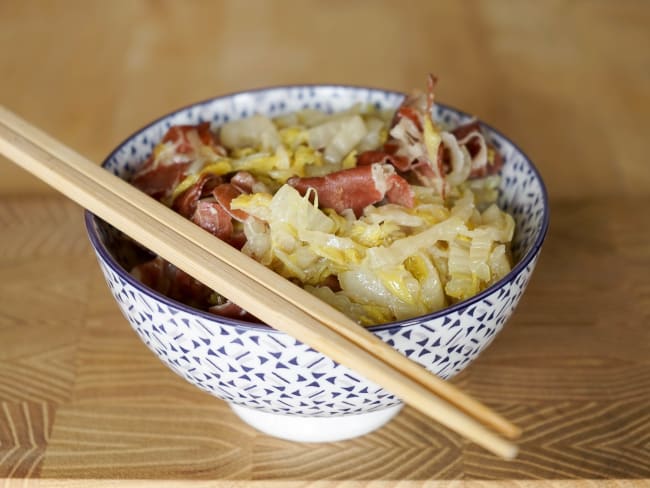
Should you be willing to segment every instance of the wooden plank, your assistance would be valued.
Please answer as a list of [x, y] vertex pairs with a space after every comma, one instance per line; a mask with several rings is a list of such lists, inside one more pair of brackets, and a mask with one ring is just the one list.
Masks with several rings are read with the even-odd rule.
[[[88, 244], [53, 245], [46, 239], [28, 249], [18, 245], [31, 228], [45, 236], [63, 226], [71, 240], [85, 242], [84, 230], [77, 206], [58, 198], [0, 198], [0, 222], [12, 230], [0, 239], [1, 270], [14, 281], [20, 281], [21, 270], [26, 270], [21, 286], [23, 296], [44, 277], [67, 276], [64, 286], [33, 295], [29, 301], [16, 299], [20, 294], [0, 294], [5, 327], [0, 328], [0, 389], [3, 393], [0, 427], [0, 478], [38, 477], [47, 486], [61, 480], [95, 482], [99, 486], [118, 477], [133, 480], [211, 480], [215, 486], [237, 486], [237, 482], [257, 482], [259, 486], [290, 486], [310, 482], [324, 486], [390, 486], [389, 480], [400, 480], [400, 486], [416, 486], [424, 480], [459, 480], [464, 486], [523, 486], [535, 486], [532, 480], [546, 480], [542, 486], [553, 486], [560, 480], [601, 479], [635, 487], [634, 480], [650, 481], [650, 360], [647, 321], [649, 307], [646, 271], [650, 264], [650, 234], [638, 226], [636, 214], [650, 203], [648, 199], [555, 202], [551, 234], [531, 286], [511, 322], [481, 357], [454, 382], [524, 428], [519, 459], [500, 463], [408, 408], [381, 430], [364, 437], [341, 443], [301, 445], [263, 436], [239, 421], [224, 403], [196, 389], [165, 367], [140, 341], [118, 311], [97, 268]], [[30, 254], [42, 271], [29, 273]], [[66, 305], [58, 308], [52, 304], [53, 292]], [[86, 291], [71, 285], [76, 279], [85, 284]], [[47, 320], [34, 320], [51, 310]], [[567, 261], [566, 248], [574, 250]], [[579, 229], [594, 237], [590, 241]]]
[[[650, 188], [650, 174], [645, 163], [645, 119], [650, 110], [649, 50], [639, 48], [649, 44], [650, 7], [644, 2], [625, 2], [621, 4], [565, 0], [537, 3], [501, 1], [480, 1], [465, 3], [414, 0], [407, 8], [393, 2], [357, 2], [279, 1], [271, 4], [262, 0], [182, 3], [134, 2], [123, 0], [101, 3], [70, 0], [64, 9], [31, 1], [7, 0], [0, 3], [0, 44], [9, 48], [0, 50], [0, 102], [98, 163], [121, 139], [157, 116], [194, 101], [234, 91], [267, 85], [325, 82], [363, 84], [401, 90], [424, 86], [424, 74], [432, 70], [440, 76], [438, 99], [467, 110], [497, 126], [527, 150], [545, 174], [553, 197], [574, 198], [589, 195], [645, 194]], [[44, 186], [5, 161], [0, 161], [0, 193], [45, 192]]]
[[[239, 89], [280, 83], [327, 82], [362, 84], [405, 90], [422, 84], [423, 73], [433, 70], [441, 76], [439, 100], [467, 109], [503, 130], [526, 150], [543, 172], [553, 200], [550, 233], [530, 287], [510, 323], [479, 360], [454, 381], [525, 428], [522, 452], [516, 464], [495, 463], [407, 409], [380, 431], [348, 443], [300, 446], [261, 436], [241, 424], [215, 427], [215, 416], [238, 422], [223, 403], [196, 390], [163, 366], [140, 342], [116, 309], [90, 253], [77, 207], [56, 198], [24, 198], [23, 193], [48, 193], [42, 183], [0, 159], [0, 195], [18, 195], [0, 199], [0, 480], [7, 486], [23, 486], [38, 477], [41, 486], [113, 486], [118, 478], [128, 486], [204, 486], [345, 487], [538, 487], [647, 486], [649, 482], [650, 302], [650, 232], [644, 222], [650, 195], [650, 175], [646, 160], [645, 114], [650, 112], [649, 50], [650, 6], [644, 2], [596, 2], [563, 0], [535, 3], [500, 1], [450, 2], [412, 1], [407, 9], [393, 2], [218, 2], [90, 2], [71, 0], [64, 9], [44, 2], [9, 0], [0, 3], [0, 102], [98, 162], [128, 133], [155, 117], [183, 104]], [[204, 430], [208, 439], [193, 444], [173, 427], [184, 411], [190, 417], [188, 438]], [[132, 455], [126, 468], [111, 441], [118, 437]], [[242, 438], [241, 446], [228, 451], [233, 431]]]

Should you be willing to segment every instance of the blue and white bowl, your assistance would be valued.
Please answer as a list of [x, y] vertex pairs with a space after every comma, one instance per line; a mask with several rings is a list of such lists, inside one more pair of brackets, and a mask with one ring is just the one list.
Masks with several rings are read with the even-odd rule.
[[[126, 249], [116, 230], [90, 213], [85, 218], [90, 240], [111, 291], [126, 318], [147, 346], [174, 371], [196, 386], [228, 402], [244, 421], [270, 435], [297, 441], [334, 441], [362, 435], [381, 426], [399, 412], [402, 404], [395, 396], [284, 333], [259, 325], [217, 316], [190, 307], [170, 299], [136, 281], [126, 270], [134, 249]], [[483, 127], [504, 158], [499, 204], [514, 216], [516, 227], [513, 249], [516, 264], [507, 276], [475, 297], [429, 315], [369, 328], [380, 338], [407, 356], [443, 378], [450, 378], [469, 365], [491, 342], [507, 321], [523, 294], [537, 261], [547, 229], [549, 215], [546, 191], [540, 175], [526, 155], [502, 134], [488, 126]], [[345, 86], [292, 86], [263, 89], [219, 97], [192, 105], [160, 118], [132, 135], [116, 148], [103, 163], [104, 168], [123, 178], [129, 178], [171, 125], [210, 121], [215, 125], [257, 113], [275, 116], [305, 108], [335, 111], [344, 109], [358, 102], [371, 103], [381, 108], [396, 108], [404, 97], [400, 92]], [[433, 116], [444, 125], [454, 126], [469, 119], [469, 115], [438, 104]]]

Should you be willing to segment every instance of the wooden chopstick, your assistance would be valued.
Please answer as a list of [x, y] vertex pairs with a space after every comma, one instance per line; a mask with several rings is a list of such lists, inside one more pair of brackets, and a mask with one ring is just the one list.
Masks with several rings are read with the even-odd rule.
[[[316, 318], [358, 345], [384, 360], [406, 375], [419, 382], [432, 391], [503, 435], [512, 439], [518, 438], [521, 432], [519, 428], [464, 393], [451, 384], [427, 372], [424, 368], [412, 361], [408, 360], [396, 350], [387, 346], [381, 339], [361, 328], [342, 313], [286, 280], [278, 280], [277, 274], [253, 260], [248, 259], [239, 252], [208, 234], [194, 231], [185, 236], [210, 252], [215, 252], [223, 259], [251, 278], [275, 287], [274, 291], [288, 301], [305, 310]], [[63, 161], [74, 161], [79, 155], [46, 134], [40, 133], [38, 137], [39, 143], [51, 153], [56, 155]], [[151, 199], [124, 182], [120, 182], [121, 191], [128, 191], [130, 200], [145, 211], [158, 209], [159, 205], [152, 205]], [[106, 178], [105, 171], [95, 165], [75, 165], [77, 169], [92, 179]], [[36, 129], [15, 117], [13, 129], [27, 136]], [[170, 216], [160, 217], [159, 212], [153, 211], [148, 214], [165, 224]]]
[[429, 373], [339, 312], [250, 258], [239, 252], [125, 182], [99, 167], [0, 106], [0, 152], [83, 206], [164, 258], [257, 316], [272, 326], [289, 334], [375, 382], [425, 414], [504, 458], [513, 458], [518, 450], [515, 445], [498, 437], [468, 415], [473, 416], [507, 436], [517, 437], [519, 429], [458, 389]]

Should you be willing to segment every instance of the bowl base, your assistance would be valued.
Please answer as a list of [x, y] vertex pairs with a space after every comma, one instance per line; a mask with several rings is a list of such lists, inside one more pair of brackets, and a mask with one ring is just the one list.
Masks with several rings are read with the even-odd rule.
[[229, 404], [233, 411], [246, 423], [267, 435], [296, 442], [332, 442], [344, 440], [364, 435], [384, 425], [400, 412], [403, 406], [402, 404], [376, 411], [361, 414], [326, 417], [304, 417], [295, 415], [270, 413], [234, 404]]

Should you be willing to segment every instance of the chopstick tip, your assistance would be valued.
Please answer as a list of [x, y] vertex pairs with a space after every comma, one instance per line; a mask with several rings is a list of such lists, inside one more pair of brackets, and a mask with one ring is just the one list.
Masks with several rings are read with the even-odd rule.
[[509, 449], [505, 452], [503, 454], [504, 459], [505, 459], [509, 461], [513, 460], [517, 457], [519, 450], [518, 446], [513, 444], [512, 444]]

